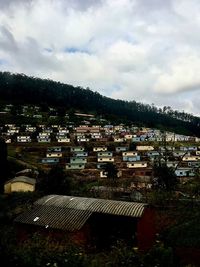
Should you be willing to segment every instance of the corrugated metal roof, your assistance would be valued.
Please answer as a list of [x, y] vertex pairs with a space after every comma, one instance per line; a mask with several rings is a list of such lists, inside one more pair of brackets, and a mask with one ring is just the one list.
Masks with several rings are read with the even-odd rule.
[[142, 216], [144, 209], [147, 204], [142, 203], [128, 202], [109, 200], [104, 199], [88, 198], [68, 196], [54, 195], [49, 195], [40, 199], [34, 203], [34, 208], [31, 210], [17, 217], [15, 221], [17, 222], [29, 224], [39, 225], [41, 226], [72, 231], [81, 229], [85, 223], [93, 213], [100, 213], [134, 217], [138, 218]]

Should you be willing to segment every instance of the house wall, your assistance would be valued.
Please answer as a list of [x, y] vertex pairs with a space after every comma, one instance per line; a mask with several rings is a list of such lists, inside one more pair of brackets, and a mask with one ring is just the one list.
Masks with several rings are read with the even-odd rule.
[[110, 157], [101, 157], [103, 158], [98, 158], [98, 160], [96, 161], [101, 162], [114, 162], [114, 158]]
[[147, 167], [147, 163], [146, 162], [142, 163], [138, 162], [133, 162], [135, 163], [127, 163], [127, 167], [130, 168], [146, 168]]
[[61, 230], [56, 229], [52, 229], [39, 226], [32, 225], [18, 224], [18, 222], [15, 226], [17, 234], [17, 239], [19, 243], [27, 240], [32, 237], [31, 236], [32, 234], [37, 233], [43, 236], [44, 237], [49, 237], [52, 242], [56, 242], [56, 246], [61, 249], [64, 247], [71, 246], [72, 243], [79, 246], [80, 247], [87, 248], [89, 243], [90, 238], [90, 234], [89, 227], [86, 223], [81, 229], [74, 232], [69, 232]]
[[126, 151], [128, 152], [123, 152], [122, 155], [125, 156], [137, 156], [138, 153], [134, 151]]
[[59, 153], [55, 152], [57, 153], [51, 152], [50, 152], [46, 154], [46, 157], [51, 158], [49, 157], [54, 157], [52, 158], [57, 157], [62, 157], [62, 153]]
[[112, 157], [113, 156], [113, 152], [108, 152], [104, 151], [106, 152], [103, 151], [102, 152], [98, 152], [97, 155], [99, 157]]
[[85, 164], [80, 164], [82, 163], [78, 164], [66, 164], [65, 168], [68, 169], [75, 170], [84, 169], [85, 168]]
[[149, 151], [154, 150], [154, 147], [152, 146], [136, 146], [136, 150], [141, 151]]
[[97, 152], [102, 151], [107, 151], [107, 147], [95, 147], [94, 146], [93, 151], [99, 151]]
[[156, 237], [156, 214], [154, 210], [155, 209], [147, 208], [146, 208], [141, 218], [138, 219], [137, 230], [137, 242], [139, 251], [147, 251], [152, 248], [155, 243]]
[[4, 184], [4, 193], [7, 193], [5, 194], [10, 193], [11, 193], [11, 183], [8, 183]]
[[87, 163], [87, 158], [70, 158], [70, 163], [74, 163], [78, 164], [78, 163], [82, 164], [80, 163]]
[[19, 182], [13, 182], [15, 183], [11, 183], [11, 192], [17, 192], [21, 191], [26, 192], [28, 191], [33, 192], [35, 190], [35, 186], [27, 183]]

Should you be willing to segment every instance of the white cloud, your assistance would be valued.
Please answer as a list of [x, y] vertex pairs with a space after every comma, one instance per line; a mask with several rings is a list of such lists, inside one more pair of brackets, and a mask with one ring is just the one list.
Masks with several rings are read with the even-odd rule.
[[10, 0], [6, 1], [0, 0], [0, 69], [15, 72], [24, 72], [25, 74], [58, 80], [64, 82], [91, 88], [111, 97], [139, 101], [147, 103], [154, 103], [159, 106], [170, 105], [174, 108], [182, 109], [199, 114], [199, 107], [196, 101], [199, 95], [200, 81], [198, 75], [200, 64], [200, 49], [199, 45], [200, 39], [199, 31], [200, 21], [199, 17], [200, 5], [198, 0], [191, 1], [183, 0], [98, 0], [65, 0], [27, 0]]
[[155, 92], [166, 93], [171, 93], [181, 91], [186, 91], [195, 90], [200, 88], [200, 78], [199, 74], [200, 60], [199, 54], [192, 51], [187, 51], [190, 53], [185, 52], [182, 56], [178, 57], [172, 62], [171, 63], [171, 68], [166, 72], [164, 72], [159, 75], [154, 88]]

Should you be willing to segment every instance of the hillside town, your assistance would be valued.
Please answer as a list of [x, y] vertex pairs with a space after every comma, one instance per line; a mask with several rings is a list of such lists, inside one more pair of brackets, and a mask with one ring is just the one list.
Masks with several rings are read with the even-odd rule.
[[[177, 206], [195, 201], [191, 209], [198, 210], [199, 193], [198, 189], [200, 170], [200, 138], [196, 136], [191, 136], [130, 123], [117, 123], [102, 116], [76, 111], [59, 114], [56, 109], [49, 107], [46, 111], [41, 111], [41, 107], [28, 105], [24, 106], [5, 105], [1, 110], [0, 137], [6, 147], [5, 155], [12, 168], [8, 178], [3, 182], [3, 191], [5, 200], [17, 198], [16, 207], [12, 212], [12, 222], [17, 235], [17, 242], [24, 242], [31, 232], [41, 234], [40, 241], [44, 234], [59, 243], [59, 250], [62, 246], [65, 250], [68, 243], [78, 249], [84, 249], [84, 255], [111, 248], [115, 242], [125, 242], [127, 252], [130, 245], [136, 249], [130, 254], [142, 261], [140, 253], [147, 253], [157, 245], [162, 239], [159, 235], [169, 227], [173, 227], [174, 221], [177, 216]], [[186, 254], [182, 248], [175, 256], [185, 263], [192, 261], [198, 262], [198, 252]], [[25, 206], [21, 211], [20, 202], [21, 197], [28, 201], [36, 200], [28, 210]], [[23, 118], [30, 119], [30, 123], [24, 123]], [[55, 244], [51, 239], [47, 245]], [[6, 241], [9, 247], [10, 242]]]
[[[43, 115], [39, 112], [40, 108], [36, 106], [33, 107], [27, 106], [20, 107], [23, 112], [20, 116], [31, 116], [37, 119], [38, 123], [32, 124], [14, 124], [5, 123], [0, 126], [0, 135], [5, 141], [11, 156], [33, 166], [48, 170], [53, 166], [59, 165], [68, 172], [84, 179], [93, 181], [107, 178], [108, 174], [105, 169], [106, 164], [112, 164], [117, 171], [117, 177], [121, 180], [126, 179], [130, 179], [129, 188], [138, 190], [151, 189], [152, 183], [156, 181], [153, 171], [155, 164], [165, 162], [168, 168], [173, 168], [176, 176], [180, 183], [184, 183], [199, 175], [200, 167], [200, 138], [193, 136], [189, 136], [133, 125], [128, 126], [124, 124], [115, 125], [113, 124], [105, 124], [105, 120], [101, 119], [100, 124], [93, 124], [95, 117], [93, 114], [75, 113], [75, 116], [81, 119], [82, 124], [71, 122], [67, 119], [64, 124], [50, 124], [40, 123], [40, 117]], [[10, 112], [14, 105], [7, 105], [2, 112]], [[55, 111], [52, 107], [50, 110]], [[35, 112], [30, 113], [31, 110]]]

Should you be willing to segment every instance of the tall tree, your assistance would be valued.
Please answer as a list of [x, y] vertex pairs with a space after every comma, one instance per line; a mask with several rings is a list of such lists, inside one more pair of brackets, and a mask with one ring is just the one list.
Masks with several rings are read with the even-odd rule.
[[67, 195], [71, 193], [71, 188], [72, 182], [71, 178], [66, 175], [64, 169], [58, 165], [57, 165], [51, 169], [47, 175], [43, 180], [41, 180], [40, 184], [37, 188], [47, 194], [60, 194]]
[[166, 191], [170, 191], [175, 190], [178, 182], [176, 175], [173, 168], [169, 168], [166, 164], [167, 163], [163, 163], [161, 164], [155, 164], [154, 167], [154, 188]]
[[118, 171], [116, 167], [113, 163], [108, 163], [104, 166], [104, 171], [107, 173], [107, 177], [109, 181], [109, 184], [112, 186], [116, 186], [116, 183], [118, 178], [117, 173], [118, 175]]
[[7, 153], [7, 145], [2, 137], [1, 139], [0, 137], [0, 173], [1, 171], [0, 178], [0, 192], [3, 192], [4, 186], [4, 182], [6, 181], [8, 174], [8, 170]]

